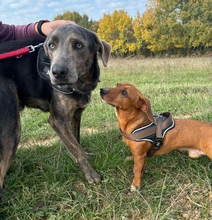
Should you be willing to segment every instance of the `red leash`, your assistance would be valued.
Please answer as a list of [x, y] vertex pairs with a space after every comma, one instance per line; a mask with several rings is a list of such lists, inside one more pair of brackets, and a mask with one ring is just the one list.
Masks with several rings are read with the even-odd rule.
[[3, 59], [5, 59], [13, 57], [20, 58], [21, 56], [35, 51], [35, 49], [42, 46], [44, 44], [42, 43], [34, 46], [30, 45], [20, 49], [13, 51], [1, 54], [0, 55], [0, 60]]

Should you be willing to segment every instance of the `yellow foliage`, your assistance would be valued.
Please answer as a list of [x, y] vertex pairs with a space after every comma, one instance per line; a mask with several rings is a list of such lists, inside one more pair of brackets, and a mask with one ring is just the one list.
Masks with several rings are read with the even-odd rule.
[[136, 49], [139, 50], [142, 48], [143, 39], [142, 32], [143, 32], [142, 27], [142, 19], [139, 12], [137, 12], [137, 16], [136, 17], [133, 21], [133, 24], [134, 36], [136, 40], [136, 43], [132, 44], [132, 46], [130, 48], [131, 51], [135, 51]]
[[146, 42], [148, 44], [147, 48], [154, 52], [162, 51], [167, 50], [171, 50], [175, 48], [196, 48], [201, 47], [208, 46], [212, 44], [212, 32], [211, 23], [212, 19], [211, 15], [212, 5], [212, 0], [197, 1], [191, 0], [184, 1], [154, 0], [149, 0], [149, 4], [147, 9], [143, 15], [142, 22], [142, 37]]
[[176, 1], [164, 0], [148, 0], [148, 4], [146, 10], [142, 16], [138, 12], [136, 17], [133, 20], [125, 10], [116, 10], [112, 13], [104, 14], [100, 22], [93, 22], [88, 20], [88, 16], [85, 14], [81, 15], [77, 12], [73, 11], [74, 12], [67, 11], [62, 14], [56, 15], [55, 20], [60, 19], [73, 20], [78, 24], [95, 31], [96, 30], [100, 38], [110, 43], [113, 47], [112, 52], [117, 55], [124, 55], [135, 52], [139, 54], [142, 49], [148, 49], [154, 52], [158, 52], [166, 50], [172, 50], [176, 48], [197, 48], [212, 47], [212, 28], [211, 24], [212, 20], [211, 12], [212, 10], [212, 0], [197, 1], [193, 0], [189, 0], [185, 1], [181, 0]]
[[116, 10], [111, 14], [104, 14], [102, 19], [100, 19], [99, 28], [97, 32], [100, 38], [104, 40], [109, 42], [112, 46], [113, 47], [112, 52], [118, 54], [122, 53], [126, 54], [129, 52], [134, 52], [136, 48], [133, 46], [135, 41], [132, 23], [132, 19], [128, 14], [128, 13], [123, 10]]

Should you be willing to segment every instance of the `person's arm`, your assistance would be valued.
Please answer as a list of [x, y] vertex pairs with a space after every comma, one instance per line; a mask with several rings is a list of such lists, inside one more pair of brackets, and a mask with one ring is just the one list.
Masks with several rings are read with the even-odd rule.
[[44, 39], [46, 38], [37, 33], [35, 26], [37, 24], [32, 23], [27, 25], [17, 25], [19, 26], [12, 25], [2, 24], [2, 22], [0, 22], [0, 42], [16, 40], [27, 38], [34, 38], [42, 41], [46, 40]]
[[10, 25], [2, 24], [1, 20], [0, 22], [0, 42], [3, 42], [8, 40], [12, 40], [14, 39], [15, 31], [15, 27], [14, 25]]
[[37, 39], [41, 41], [44, 41], [46, 38], [46, 36], [42, 36], [38, 33], [36, 28], [37, 24], [38, 23], [30, 23], [32, 24], [25, 25], [21, 25], [15, 26], [15, 36], [14, 40], [16, 40], [28, 38], [32, 38]]
[[72, 21], [60, 20], [56, 20], [58, 21], [46, 22], [41, 22], [42, 24], [38, 30], [39, 21], [38, 23], [33, 23], [26, 25], [20, 25], [16, 26], [12, 25], [2, 24], [2, 22], [0, 22], [0, 42], [15, 40], [17, 40], [27, 38], [33, 38], [43, 41], [45, 40], [47, 35], [56, 27], [61, 25], [70, 24], [74, 24], [76, 23]]

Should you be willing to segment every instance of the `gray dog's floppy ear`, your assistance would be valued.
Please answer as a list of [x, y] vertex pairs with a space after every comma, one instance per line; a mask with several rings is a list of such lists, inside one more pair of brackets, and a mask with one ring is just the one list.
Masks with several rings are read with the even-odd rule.
[[97, 39], [98, 45], [99, 46], [98, 51], [100, 53], [102, 61], [104, 66], [106, 67], [108, 62], [112, 47], [111, 45], [103, 40], [99, 39], [98, 35], [97, 37], [96, 35]]
[[108, 62], [112, 47], [110, 44], [102, 40], [100, 40], [101, 42], [101, 46], [99, 50], [100, 56], [101, 54], [102, 61], [104, 66], [106, 67]]

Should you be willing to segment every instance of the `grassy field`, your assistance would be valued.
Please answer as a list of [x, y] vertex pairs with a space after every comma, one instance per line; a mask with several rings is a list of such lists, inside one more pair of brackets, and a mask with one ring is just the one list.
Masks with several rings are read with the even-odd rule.
[[147, 159], [141, 190], [134, 193], [130, 193], [130, 187], [133, 176], [133, 162], [124, 160], [130, 154], [130, 150], [122, 141], [113, 108], [102, 101], [99, 95], [99, 88], [104, 87], [112, 87], [121, 82], [133, 83], [151, 102], [153, 112], [170, 110], [175, 117], [208, 121], [212, 121], [212, 58], [185, 58], [182, 59], [111, 60], [107, 68], [101, 67], [101, 81], [98, 87], [92, 94], [92, 101], [83, 114], [81, 132], [81, 143], [84, 150], [91, 154], [88, 159], [94, 169], [100, 174], [102, 179], [101, 184], [94, 186], [90, 185], [85, 181], [83, 173], [70, 157], [62, 142], [57, 137], [47, 122], [49, 115], [33, 109], [27, 109], [22, 112], [22, 138], [18, 151], [6, 177], [4, 187], [6, 195], [0, 205], [0, 220], [68, 220], [72, 219], [121, 220], [136, 220], [140, 219], [147, 220], [171, 220], [190, 219], [195, 220], [212, 219], [212, 162], [206, 156], [196, 159], [190, 159], [186, 152], [175, 151], [165, 155]]

